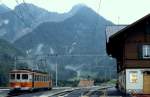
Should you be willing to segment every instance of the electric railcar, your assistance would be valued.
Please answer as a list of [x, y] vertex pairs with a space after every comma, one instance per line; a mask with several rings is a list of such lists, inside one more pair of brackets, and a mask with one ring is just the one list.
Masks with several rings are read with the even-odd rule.
[[13, 91], [14, 90], [29, 90], [31, 91], [35, 89], [51, 89], [52, 87], [52, 81], [51, 77], [48, 73], [37, 71], [30, 70], [26, 69], [19, 69], [17, 70], [12, 70], [9, 74], [10, 78], [10, 82], [9, 84]]

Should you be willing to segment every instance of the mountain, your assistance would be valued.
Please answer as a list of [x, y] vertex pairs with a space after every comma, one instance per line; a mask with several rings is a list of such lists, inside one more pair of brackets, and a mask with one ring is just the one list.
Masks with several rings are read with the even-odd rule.
[[1, 4], [0, 7], [0, 14], [10, 11], [11, 9], [6, 6], [5, 4]]
[[31, 22], [28, 24], [32, 24], [29, 26], [34, 26], [35, 28], [35, 24], [37, 26], [38, 24], [49, 21], [50, 22], [59, 22], [64, 20], [68, 18], [69, 17], [73, 16], [75, 12], [76, 11], [72, 11], [72, 9], [70, 12], [61, 14], [54, 12], [50, 12], [46, 10], [36, 6], [32, 4], [26, 3], [21, 3], [23, 4], [18, 4], [20, 5], [16, 6], [14, 11], [17, 13], [21, 13], [22, 14], [22, 18], [26, 21]]
[[6, 12], [2, 14], [0, 14], [0, 22], [1, 20], [0, 29], [0, 37], [3, 39], [5, 39], [10, 42], [14, 41], [15, 38], [21, 34], [19, 33], [23, 34], [25, 33], [22, 33], [26, 31], [22, 31], [28, 28], [29, 29], [24, 23], [25, 22], [21, 22], [24, 20], [20, 17], [21, 16], [12, 10], [7, 12]]
[[14, 45], [4, 40], [0, 39], [0, 54], [3, 55], [1, 54], [6, 54], [12, 56], [19, 55], [23, 55], [23, 53], [15, 47], [14, 46]]
[[[112, 23], [101, 16], [99, 15], [91, 9], [86, 6], [82, 5], [78, 5], [74, 7], [73, 7], [71, 11], [72, 16], [68, 17], [62, 21], [56, 22], [52, 21], [48, 21], [43, 23], [41, 23], [29, 33], [20, 38], [14, 42], [15, 46], [19, 48], [23, 51], [25, 52], [29, 51], [31, 55], [44, 54], [42, 55], [49, 54], [56, 54], [59, 56], [50, 56], [48, 62], [53, 70], [54, 70], [56, 62], [58, 63], [59, 67], [59, 73], [60, 71], [59, 78], [62, 79], [66, 79], [66, 74], [70, 74], [65, 72], [68, 70], [71, 70], [76, 72], [76, 74], [72, 73], [75, 75], [80, 76], [85, 76], [90, 75], [90, 76], [95, 78], [104, 72], [105, 69], [100, 68], [101, 67], [105, 66], [103, 67], [107, 68], [115, 66], [115, 61], [106, 56], [105, 47], [105, 26], [108, 25], [113, 25], [113, 23]], [[101, 69], [93, 68], [92, 70], [93, 65], [94, 66], [96, 66]], [[64, 55], [69, 55], [67, 56], [62, 56]], [[73, 55], [78, 55], [76, 56], [71, 56]], [[87, 56], [82, 56], [82, 55], [86, 55]], [[89, 55], [94, 55], [92, 56]], [[98, 56], [95, 55], [100, 55]], [[94, 71], [95, 73], [92, 72]]]
[[[40, 24], [46, 22], [59, 22], [63, 21], [68, 18], [73, 16], [77, 9], [76, 10], [72, 9], [71, 11], [67, 13], [61, 14], [54, 12], [49, 12], [46, 10], [36, 6], [32, 4], [26, 3], [22, 3], [18, 5], [17, 5], [14, 10], [10, 10], [5, 12], [5, 13], [1, 13], [1, 11], [3, 12], [5, 8], [0, 6], [0, 22], [1, 20], [0, 29], [0, 37], [7, 40], [8, 41], [12, 42], [12, 43], [23, 36], [29, 33], [34, 29]], [[7, 8], [6, 6], [5, 9]]]
[[[22, 49], [23, 49], [27, 50], [32, 49], [35, 47], [35, 50], [32, 51], [36, 51], [38, 50], [37, 47], [42, 47], [44, 46], [46, 50], [48, 48], [44, 45], [50, 45], [56, 49], [62, 49], [69, 51], [68, 49], [75, 45], [80, 52], [75, 52], [78, 54], [84, 53], [84, 52], [86, 48], [86, 50], [90, 50], [92, 51], [85, 52], [87, 54], [93, 53], [96, 54], [102, 51], [105, 51], [105, 47], [104, 49], [105, 43], [105, 32], [104, 34], [106, 24], [110, 24], [112, 23], [108, 21], [94, 12], [89, 8], [85, 7], [82, 7], [78, 12], [71, 17], [61, 22], [46, 22], [41, 24], [30, 33], [24, 36], [20, 39], [15, 42], [16, 45]], [[60, 50], [61, 51], [56, 53], [64, 53]], [[101, 42], [99, 42], [99, 40], [104, 40]], [[92, 45], [90, 46], [89, 47], [89, 42]], [[96, 43], [98, 45], [96, 45], [92, 43]], [[92, 49], [88, 49], [90, 48], [94, 48], [94, 50]], [[25, 45], [28, 44], [28, 46]], [[60, 46], [58, 47], [55, 46]], [[96, 47], [99, 46], [98, 48]]]

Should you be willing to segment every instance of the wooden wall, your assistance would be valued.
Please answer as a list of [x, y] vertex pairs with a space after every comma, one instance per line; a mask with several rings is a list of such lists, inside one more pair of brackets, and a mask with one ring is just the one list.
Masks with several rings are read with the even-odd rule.
[[126, 68], [146, 68], [150, 67], [150, 59], [145, 59], [141, 58], [142, 54], [142, 45], [146, 44], [150, 44], [150, 37], [149, 37], [150, 35], [148, 35], [145, 33], [144, 26], [140, 25], [139, 26], [138, 25], [134, 31], [134, 29], [130, 31], [131, 35], [130, 33], [125, 40], [124, 50], [124, 54], [123, 58], [124, 60], [123, 67]]

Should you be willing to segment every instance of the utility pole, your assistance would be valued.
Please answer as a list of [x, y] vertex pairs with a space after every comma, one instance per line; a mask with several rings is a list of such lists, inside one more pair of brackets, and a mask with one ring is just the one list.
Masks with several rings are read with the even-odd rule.
[[48, 72], [48, 67], [46, 57], [45, 55], [44, 61], [45, 67], [45, 71]]
[[56, 68], [55, 75], [55, 82], [56, 80], [55, 84], [56, 82], [56, 88], [58, 86], [57, 82], [58, 84], [58, 68], [57, 64], [58, 66], [57, 59], [57, 54], [56, 56], [56, 66], [55, 70]]
[[57, 68], [57, 61], [56, 63], [56, 88], [57, 86], [58, 79]]
[[14, 69], [16, 70], [17, 69], [16, 65], [17, 57], [15, 55], [14, 62]]

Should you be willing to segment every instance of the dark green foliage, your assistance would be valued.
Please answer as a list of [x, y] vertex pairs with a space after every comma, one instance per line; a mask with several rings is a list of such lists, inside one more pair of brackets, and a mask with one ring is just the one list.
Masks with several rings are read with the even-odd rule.
[[1, 55], [0, 56], [0, 86], [4, 86], [8, 84], [8, 78], [9, 78], [8, 74], [11, 69], [12, 69], [12, 65], [14, 62], [13, 58], [11, 57], [9, 57], [11, 56], [7, 54], [3, 54]]
[[18, 63], [17, 65], [16, 63], [16, 68], [19, 69], [31, 69], [29, 68], [27, 63]]
[[9, 76], [8, 74], [11, 69], [13, 68], [14, 64], [14, 56], [20, 55], [20, 56], [24, 54], [22, 53], [18, 50], [11, 44], [6, 41], [5, 41], [1, 39], [0, 40], [0, 86], [6, 86], [8, 84], [8, 80]]
[[[70, 81], [66, 80], [58, 80], [58, 86], [64, 87], [63, 86], [73, 87], [77, 87], [79, 83], [79, 80]], [[55, 82], [53, 84], [55, 87]]]
[[94, 85], [99, 85], [108, 81], [110, 80], [108, 79], [101, 78], [98, 78], [94, 79]]
[[[73, 70], [63, 68], [65, 67], [63, 65], [61, 69], [59, 66], [58, 71], [58, 80], [66, 80], [77, 77], [77, 72]], [[55, 73], [57, 72], [53, 71], [52, 70], [53, 76], [53, 80], [55, 80]]]
[[4, 40], [0, 39], [0, 54], [7, 54], [11, 56], [22, 55], [23, 55], [23, 53], [13, 46], [14, 45]]

